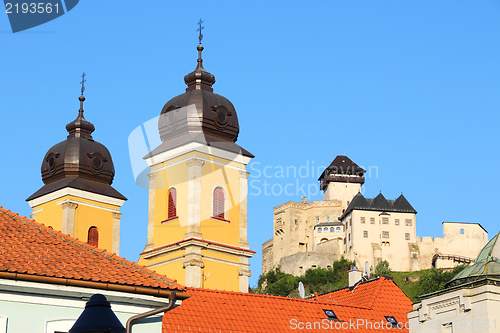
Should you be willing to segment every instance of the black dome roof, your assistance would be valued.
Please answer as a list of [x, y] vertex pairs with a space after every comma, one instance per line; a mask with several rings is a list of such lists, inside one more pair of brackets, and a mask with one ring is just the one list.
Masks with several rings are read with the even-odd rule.
[[46, 185], [26, 200], [30, 200], [65, 187], [72, 187], [121, 199], [127, 199], [109, 185], [112, 184], [115, 172], [111, 155], [106, 147], [92, 138], [91, 134], [95, 129], [94, 125], [85, 119], [83, 115], [83, 102], [85, 98], [83, 95], [79, 97], [80, 103], [80, 109], [77, 118], [73, 121], [67, 124], [66, 128], [69, 133], [66, 140], [60, 142], [49, 149], [45, 155], [41, 167], [42, 180]]
[[197, 66], [194, 71], [185, 76], [184, 80], [187, 85], [186, 92], [171, 99], [166, 103], [162, 109], [159, 122], [159, 128], [160, 136], [163, 141], [176, 136], [190, 127], [197, 126], [190, 123], [183, 116], [180, 120], [173, 111], [193, 105], [196, 106], [196, 111], [200, 120], [201, 130], [206, 134], [214, 136], [224, 140], [235, 142], [237, 139], [239, 131], [239, 125], [236, 111], [232, 103], [226, 98], [213, 92], [212, 86], [215, 82], [215, 76], [208, 72], [203, 68], [201, 54], [203, 47], [200, 43], [197, 48], [199, 52], [199, 56], [197, 62]]

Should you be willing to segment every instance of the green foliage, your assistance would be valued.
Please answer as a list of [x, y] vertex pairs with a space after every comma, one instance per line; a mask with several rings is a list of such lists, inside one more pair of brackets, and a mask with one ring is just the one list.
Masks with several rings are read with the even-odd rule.
[[376, 267], [375, 270], [375, 275], [379, 277], [392, 277], [392, 272], [390, 268], [389, 269], [389, 264], [386, 260], [382, 260], [384, 261], [379, 262]]
[[467, 267], [467, 265], [460, 265], [449, 271], [444, 271], [443, 269], [439, 269], [433, 268], [427, 271], [427, 273], [422, 276], [418, 288], [418, 294], [422, 295], [445, 289], [446, 283], [450, 281], [454, 276]]
[[297, 292], [299, 281], [303, 282], [306, 291], [306, 295], [316, 292], [320, 293], [325, 292], [343, 287], [348, 284], [348, 278], [347, 273], [350, 268], [354, 266], [354, 262], [349, 261], [342, 257], [341, 259], [333, 263], [333, 268], [324, 268], [308, 269], [304, 275], [296, 277], [281, 271], [279, 267], [259, 277], [258, 284], [254, 291], [258, 293], [294, 297], [299, 297]]

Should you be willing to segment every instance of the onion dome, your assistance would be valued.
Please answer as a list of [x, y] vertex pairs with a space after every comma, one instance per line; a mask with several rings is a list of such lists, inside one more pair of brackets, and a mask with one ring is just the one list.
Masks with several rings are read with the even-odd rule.
[[46, 185], [27, 199], [28, 201], [51, 192], [64, 188], [69, 187], [126, 200], [126, 198], [110, 186], [112, 184], [115, 172], [111, 155], [106, 147], [93, 139], [91, 134], [95, 129], [94, 125], [84, 118], [83, 103], [85, 99], [83, 94], [79, 97], [80, 105], [78, 115], [75, 120], [66, 125], [68, 133], [67, 139], [55, 145], [48, 150], [44, 157], [41, 167], [42, 181]]
[[[203, 132], [204, 135], [222, 141], [236, 142], [239, 131], [239, 126], [236, 111], [232, 103], [226, 98], [213, 92], [212, 86], [215, 82], [215, 76], [204, 69], [202, 57], [203, 46], [200, 43], [197, 47], [198, 53], [197, 65], [194, 71], [185, 76], [184, 80], [187, 85], [186, 92], [171, 99], [164, 106], [161, 112], [159, 123], [160, 138], [164, 142], [185, 133], [186, 129], [190, 132]], [[189, 109], [197, 113], [197, 117], [193, 118], [191, 113], [175, 112], [181, 109], [185, 110], [194, 105], [196, 109]]]

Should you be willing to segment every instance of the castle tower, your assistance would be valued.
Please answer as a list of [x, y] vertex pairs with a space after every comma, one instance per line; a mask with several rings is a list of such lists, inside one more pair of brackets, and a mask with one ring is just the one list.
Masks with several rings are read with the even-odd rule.
[[179, 283], [189, 286], [248, 292], [249, 260], [255, 252], [250, 250], [247, 241], [247, 174], [246, 167], [253, 155], [236, 144], [239, 131], [238, 118], [233, 104], [226, 98], [213, 92], [215, 77], [204, 69], [202, 62], [202, 46], [200, 37], [197, 65], [194, 71], [183, 77], [187, 87], [185, 93], [175, 97], [166, 103], [161, 112], [158, 126], [162, 144], [144, 158], [152, 169], [149, 178], [149, 207], [147, 243], [138, 263], [177, 279]]
[[27, 199], [32, 211], [32, 218], [37, 221], [76, 238], [112, 252], [119, 253], [120, 220], [120, 208], [127, 199], [111, 186], [114, 176], [114, 168], [110, 153], [105, 146], [93, 140], [91, 134], [95, 129], [94, 125], [86, 120], [83, 115], [84, 88], [82, 79], [82, 94], [79, 98], [80, 102], [80, 107], [77, 118], [66, 126], [68, 133], [67, 139], [50, 148], [43, 159], [41, 169], [42, 179], [45, 185]]
[[323, 172], [319, 178], [320, 184], [320, 188], [324, 193], [324, 201], [338, 200], [342, 202], [342, 207], [344, 210], [348, 207], [350, 202], [357, 193], [361, 191], [361, 187], [364, 183], [365, 177], [364, 179], [365, 170], [360, 167], [349, 158], [339, 154]]

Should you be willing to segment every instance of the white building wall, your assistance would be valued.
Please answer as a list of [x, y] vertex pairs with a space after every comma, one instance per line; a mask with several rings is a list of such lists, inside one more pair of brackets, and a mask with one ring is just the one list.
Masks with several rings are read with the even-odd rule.
[[[129, 318], [135, 315], [149, 311], [168, 304], [168, 299], [136, 294], [109, 291], [103, 290], [73, 287], [0, 279], [0, 332], [17, 333], [32, 333], [37, 332], [42, 333], [67, 332], [83, 311], [87, 300], [95, 293], [100, 293], [106, 296], [111, 305], [112, 309], [124, 326]], [[132, 326], [135, 333], [161, 333], [161, 314], [136, 323]], [[6, 326], [6, 331], [1, 329]]]

